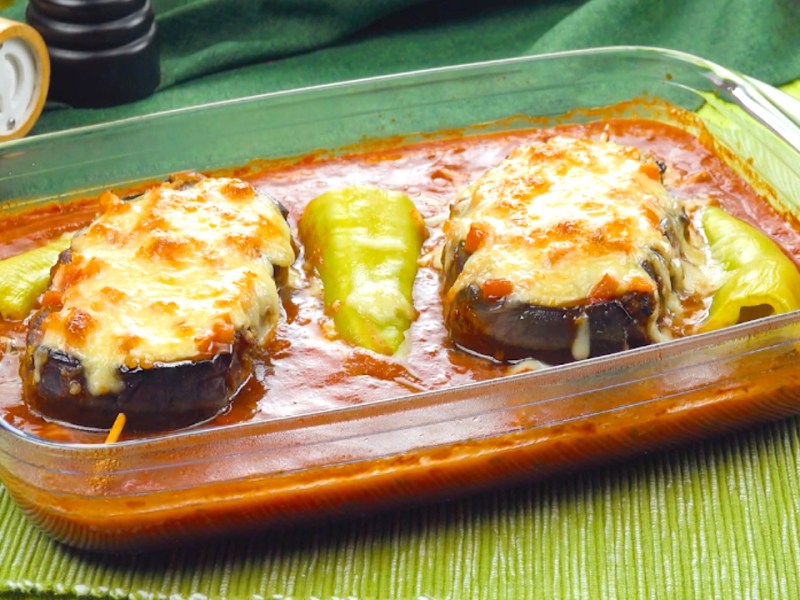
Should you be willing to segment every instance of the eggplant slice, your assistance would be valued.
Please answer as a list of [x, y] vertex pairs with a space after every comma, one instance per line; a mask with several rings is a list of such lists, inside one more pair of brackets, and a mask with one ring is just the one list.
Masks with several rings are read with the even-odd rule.
[[180, 174], [140, 195], [122, 200], [109, 193], [103, 199], [103, 212], [85, 231], [78, 233], [53, 270], [50, 286], [42, 297], [42, 308], [29, 319], [26, 352], [21, 368], [27, 404], [47, 418], [87, 427], [109, 427], [119, 413], [125, 413], [129, 427], [146, 430], [183, 427], [212, 417], [224, 409], [251, 373], [252, 358], [273, 334], [280, 311], [277, 290], [296, 254], [284, 215], [276, 203], [240, 180], [206, 178], [196, 174]]
[[[647, 326], [654, 309], [652, 295], [631, 293], [619, 298], [578, 307], [550, 307], [516, 303], [511, 301], [487, 299], [477, 286], [471, 285], [459, 292], [450, 306], [448, 321], [450, 334], [459, 345], [479, 354], [506, 361], [533, 358], [549, 364], [559, 364], [579, 358], [608, 354], [643, 345], [648, 344]], [[578, 348], [582, 342], [585, 349]]]
[[505, 161], [473, 183], [453, 205], [445, 229], [441, 274], [445, 323], [454, 342], [462, 348], [500, 361], [532, 358], [552, 364], [607, 354], [671, 338], [681, 333], [714, 283], [705, 273], [706, 253], [703, 239], [692, 226], [681, 203], [667, 192], [661, 181], [664, 167], [633, 149], [612, 142], [556, 137], [516, 149]]
[[221, 352], [208, 359], [157, 363], [150, 368], [120, 366], [118, 374], [124, 386], [119, 393], [95, 395], [88, 393], [82, 361], [64, 351], [37, 345], [35, 339], [40, 336], [40, 330], [33, 326], [29, 331], [28, 347], [33, 349], [34, 356], [29, 356], [29, 365], [39, 364], [38, 381], [27, 394], [29, 404], [41, 414], [61, 421], [88, 427], [108, 428], [119, 413], [125, 413], [128, 424], [139, 429], [156, 429], [181, 427], [205, 420], [217, 414], [227, 406], [230, 396], [246, 379], [248, 373], [247, 362], [244, 358], [246, 345], [240, 341], [234, 344], [235, 352]]

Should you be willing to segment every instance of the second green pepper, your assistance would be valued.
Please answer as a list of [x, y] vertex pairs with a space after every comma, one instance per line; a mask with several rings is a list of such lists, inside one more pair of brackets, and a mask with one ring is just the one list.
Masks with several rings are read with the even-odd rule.
[[727, 279], [714, 295], [707, 320], [701, 329], [706, 330], [717, 329], [762, 316], [787, 312], [800, 308], [800, 273], [795, 265], [769, 237], [748, 224], [730, 215], [721, 209], [713, 206], [705, 209], [702, 218], [703, 227], [710, 244], [712, 256], [721, 263], [727, 275]]
[[299, 231], [309, 262], [316, 268], [323, 285], [323, 296], [326, 309], [332, 316], [338, 334], [350, 343], [387, 355], [395, 353], [404, 340], [405, 332], [417, 315], [412, 300], [412, 290], [417, 271], [417, 261], [426, 232], [422, 217], [406, 194], [369, 187], [357, 186], [326, 192], [310, 202], [300, 219]]
[[28, 251], [15, 256], [0, 260], [0, 314], [3, 318], [20, 320], [26, 317], [33, 308], [40, 293], [44, 291], [50, 279], [50, 271], [57, 261], [60, 253], [68, 247], [73, 233], [61, 236], [40, 247]]

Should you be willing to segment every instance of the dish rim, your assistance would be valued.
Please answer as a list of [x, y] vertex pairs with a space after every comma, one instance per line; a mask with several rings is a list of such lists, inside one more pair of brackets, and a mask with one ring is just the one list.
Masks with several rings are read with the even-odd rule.
[[[495, 67], [540, 62], [563, 58], [627, 53], [688, 63], [706, 70], [718, 78], [714, 83], [722, 89], [744, 90], [744, 95], [734, 95], [743, 109], [760, 124], [778, 135], [800, 153], [800, 130], [788, 115], [762, 93], [760, 86], [766, 85], [706, 59], [686, 52], [652, 46], [621, 45], [571, 50], [442, 66], [287, 89], [176, 108], [31, 136], [0, 143], [0, 152], [16, 152], [29, 147], [87, 134], [106, 133], [132, 124], [146, 126], [169, 117], [188, 117], [192, 114], [320, 92], [343, 91], [369, 85], [436, 78]], [[382, 413], [397, 413], [410, 409], [456, 401], [443, 397], [456, 390], [460, 392], [483, 391], [497, 384], [497, 378], [439, 389], [412, 393], [355, 405], [331, 407], [310, 412], [207, 427], [197, 427], [161, 432], [149, 437], [115, 442], [113, 447], [137, 450], [150, 450], [179, 441], [183, 444], [213, 436], [270, 434], [307, 427], [310, 421], [323, 425], [360, 418], [376, 410]], [[626, 351], [535, 371], [502, 376], [503, 381], [545, 380], [565, 374], [580, 377], [643, 363], [666, 352], [676, 354], [694, 347], [706, 347], [793, 324], [800, 324], [800, 310], [729, 327], [722, 330], [697, 334]], [[4, 419], [0, 419], [0, 431], [31, 446], [54, 451], [68, 451], [95, 457], [98, 449], [110, 445], [94, 443], [60, 442], [37, 436], [14, 427]], [[788, 122], [789, 130], [798, 132], [797, 140], [786, 140], [783, 133]], [[547, 398], [531, 404], [550, 402], [557, 398]], [[626, 403], [612, 409], [625, 408]], [[553, 424], [549, 421], [536, 427]]]
[[666, 57], [706, 68], [720, 76], [719, 84], [724, 86], [727, 80], [750, 89], [765, 107], [775, 108], [775, 115], [787, 116], [761, 93], [760, 86], [768, 85], [694, 54], [664, 47], [640, 45], [611, 45], [518, 56], [425, 68], [291, 88], [174, 108], [97, 123], [38, 134], [34, 132], [26, 137], [0, 142], [0, 150], [14, 150], [33, 143], [46, 143], [51, 140], [115, 128], [119, 126], [141, 123], [177, 115], [264, 101], [270, 99], [296, 95], [344, 89], [361, 85], [400, 81], [411, 78], [437, 77], [445, 74], [470, 71], [498, 66], [519, 64], [580, 56], [635, 52]]

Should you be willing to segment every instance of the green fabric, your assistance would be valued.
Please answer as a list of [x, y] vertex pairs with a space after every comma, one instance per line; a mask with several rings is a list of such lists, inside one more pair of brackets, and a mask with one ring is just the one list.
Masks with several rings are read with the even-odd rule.
[[[44, 132], [218, 100], [326, 82], [450, 64], [601, 45], [632, 44], [663, 46], [692, 52], [770, 83], [783, 84], [800, 76], [800, 3], [792, 0], [542, 0], [535, 2], [484, 2], [401, 0], [362, 1], [354, 0], [153, 0], [160, 29], [163, 86], [155, 96], [126, 106], [100, 110], [47, 110], [33, 132]], [[19, 1], [0, 14], [21, 21], [24, 3]]]
[[[800, 590], [800, 419], [792, 419], [743, 433], [516, 488], [305, 529], [132, 557], [100, 557], [58, 546], [28, 524], [4, 492], [0, 492], [0, 597], [90, 596], [108, 598], [492, 598], [799, 598]], [[37, 126], [36, 133], [261, 92], [438, 65], [589, 46], [622, 43], [660, 45], [693, 52], [774, 84], [800, 78], [800, 5], [794, 0], [590, 0], [484, 3], [399, 1], [363, 2], [301, 2], [289, 0], [201, 1], [154, 0], [161, 30], [163, 83], [158, 93], [139, 103], [103, 110], [48, 109]], [[21, 19], [20, 2], [0, 15]]]

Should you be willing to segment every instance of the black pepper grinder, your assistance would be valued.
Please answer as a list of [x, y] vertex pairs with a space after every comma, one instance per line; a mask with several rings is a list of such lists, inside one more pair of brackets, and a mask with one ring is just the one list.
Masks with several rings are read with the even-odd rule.
[[160, 78], [159, 57], [154, 16], [150, 0], [30, 0], [26, 12], [26, 20], [44, 38], [50, 56], [51, 72], [49, 99], [63, 102], [74, 107], [107, 107], [131, 102], [148, 96], [157, 88]]

